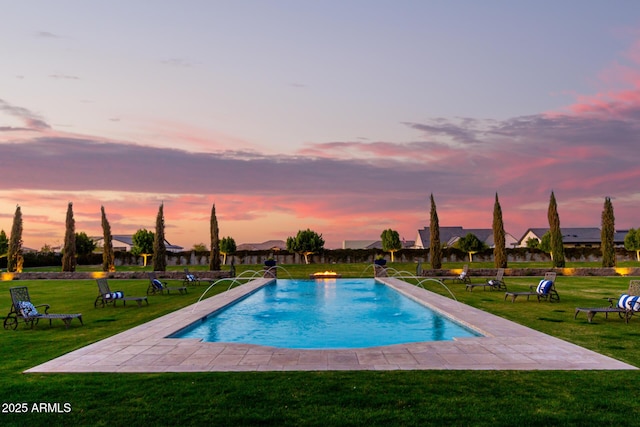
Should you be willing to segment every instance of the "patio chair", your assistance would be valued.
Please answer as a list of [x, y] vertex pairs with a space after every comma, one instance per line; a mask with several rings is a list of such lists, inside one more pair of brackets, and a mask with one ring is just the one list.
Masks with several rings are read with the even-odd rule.
[[468, 283], [465, 290], [472, 291], [474, 287], [482, 287], [484, 291], [488, 288], [491, 290], [502, 290], [506, 291], [507, 289], [506, 285], [504, 281], [504, 276], [505, 268], [498, 268], [495, 279], [490, 279], [483, 283]]
[[147, 289], [147, 295], [164, 294], [165, 292], [170, 295], [171, 291], [176, 291], [182, 294], [187, 293], [187, 286], [169, 287], [166, 282], [160, 281], [156, 276], [155, 272], [149, 272], [149, 285]]
[[[82, 313], [68, 314], [53, 314], [47, 313], [51, 305], [47, 304], [33, 305], [27, 287], [13, 287], [9, 289], [12, 301], [12, 305], [9, 314], [5, 317], [4, 324], [4, 329], [16, 329], [20, 320], [24, 320], [25, 324], [30, 324], [31, 328], [41, 319], [48, 319], [51, 327], [53, 318], [62, 320], [67, 328], [69, 327], [72, 319], [77, 318], [83, 326]], [[44, 308], [44, 312], [37, 310], [40, 309]]]
[[609, 302], [609, 307], [577, 307], [574, 316], [575, 320], [580, 312], [586, 313], [588, 322], [591, 323], [594, 316], [598, 313], [604, 313], [606, 319], [608, 319], [608, 314], [613, 313], [617, 313], [621, 319], [622, 318], [628, 323], [633, 314], [640, 311], [640, 280], [630, 280], [629, 286], [627, 293], [623, 294], [618, 298], [606, 298]]
[[530, 296], [536, 296], [539, 302], [542, 300], [546, 300], [552, 302], [556, 301], [559, 302], [560, 298], [555, 286], [556, 272], [546, 272], [544, 278], [539, 283], [538, 285], [530, 285], [530, 291], [520, 292], [505, 292], [505, 300], [510, 296], [513, 303], [518, 296], [526, 296], [528, 301]]
[[148, 300], [146, 296], [125, 296], [124, 292], [120, 291], [111, 292], [108, 282], [106, 278], [101, 278], [97, 279], [97, 283], [99, 291], [99, 294], [94, 303], [94, 308], [101, 304], [101, 307], [111, 304], [115, 307], [118, 300], [122, 301], [125, 307], [127, 301], [135, 301], [140, 308], [145, 301], [148, 306]]
[[195, 274], [190, 273], [188, 268], [184, 268], [185, 278], [184, 276], [183, 282], [183, 286], [192, 285], [200, 285], [200, 283], [201, 279], [194, 275]]
[[443, 283], [447, 280], [452, 280], [454, 284], [455, 283], [460, 283], [465, 284], [467, 285], [471, 283], [471, 279], [469, 273], [469, 269], [468, 264], [464, 264], [462, 272], [458, 276], [450, 277], [444, 277], [440, 279]]

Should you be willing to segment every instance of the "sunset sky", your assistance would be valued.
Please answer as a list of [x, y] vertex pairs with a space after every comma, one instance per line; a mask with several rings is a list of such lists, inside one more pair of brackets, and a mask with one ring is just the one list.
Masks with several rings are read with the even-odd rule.
[[209, 243], [210, 208], [215, 202], [221, 237], [232, 236], [238, 244], [286, 238], [307, 227], [323, 235], [328, 248], [340, 247], [343, 240], [378, 239], [384, 229], [393, 228], [406, 240], [414, 240], [418, 229], [429, 225], [429, 194], [434, 194], [441, 226], [490, 229], [495, 193], [499, 194], [506, 230], [519, 239], [528, 227], [546, 227], [550, 192], [555, 192], [562, 227], [599, 227], [605, 195], [612, 198], [618, 230], [640, 225], [640, 1], [537, 0], [533, 1], [285, 0], [29, 1], [0, 0], [3, 20], [0, 30], [0, 226], [9, 236], [16, 205], [22, 207], [25, 247], [62, 244], [67, 203], [73, 202], [76, 231], [101, 236], [100, 205], [104, 206], [114, 234], [132, 234], [142, 227], [153, 231], [159, 204], [164, 203], [167, 241], [189, 249], [196, 243]]

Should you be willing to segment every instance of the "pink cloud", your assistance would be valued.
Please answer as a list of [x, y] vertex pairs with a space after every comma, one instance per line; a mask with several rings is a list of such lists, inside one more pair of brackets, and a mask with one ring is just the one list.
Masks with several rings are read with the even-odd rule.
[[255, 150], [256, 146], [248, 141], [220, 132], [198, 126], [188, 124], [183, 121], [169, 121], [165, 119], [159, 121], [154, 119], [144, 123], [143, 127], [147, 128], [147, 135], [142, 135], [140, 140], [136, 142], [144, 145], [149, 144], [154, 146], [163, 145], [169, 147], [179, 147], [187, 151], [203, 152], [220, 151], [226, 150], [230, 147], [234, 147], [234, 150]]
[[403, 143], [354, 141], [337, 141], [308, 144], [291, 156], [271, 155], [248, 143], [213, 131], [176, 123], [150, 123], [143, 135], [161, 134], [164, 141], [183, 141], [188, 148], [155, 147], [90, 136], [73, 135], [50, 128], [46, 121], [26, 109], [0, 102], [0, 111], [13, 119], [12, 125], [0, 128], [0, 168], [3, 172], [4, 191], [0, 193], [0, 228], [9, 231], [16, 202], [22, 206], [25, 219], [25, 244], [35, 246], [62, 240], [66, 203], [73, 200], [78, 230], [100, 235], [100, 205], [104, 205], [114, 233], [132, 233], [139, 228], [153, 229], [159, 204], [164, 201], [168, 240], [189, 248], [194, 242], [208, 242], [210, 205], [215, 202], [222, 235], [231, 235], [240, 243], [286, 238], [307, 227], [322, 233], [330, 247], [338, 247], [344, 239], [377, 239], [384, 228], [395, 228], [406, 240], [414, 240], [417, 230], [429, 224], [428, 194], [435, 194], [441, 225], [458, 225], [470, 228], [491, 228], [494, 194], [499, 193], [507, 231], [519, 238], [526, 228], [546, 226], [546, 209], [550, 192], [555, 190], [563, 226], [599, 226], [603, 197], [612, 195], [618, 228], [640, 226], [637, 222], [638, 201], [640, 113], [640, 78], [637, 69], [640, 47], [637, 43], [629, 53], [630, 65], [616, 64], [601, 74], [602, 92], [579, 97], [563, 111], [499, 120], [433, 118], [420, 123], [404, 122], [416, 137]]
[[622, 59], [628, 63], [617, 61], [607, 67], [599, 74], [598, 78], [602, 88], [598, 93], [591, 95], [578, 95], [575, 103], [567, 107], [568, 111], [574, 114], [584, 114], [621, 115], [632, 110], [637, 110], [640, 100], [640, 39], [636, 39], [624, 54]]
[[305, 148], [298, 150], [297, 155], [331, 159], [346, 159], [357, 158], [371, 162], [382, 162], [425, 163], [446, 162], [460, 157], [460, 151], [436, 142], [412, 142], [403, 144], [384, 142], [369, 142], [353, 141], [351, 142], [338, 142], [307, 144]]

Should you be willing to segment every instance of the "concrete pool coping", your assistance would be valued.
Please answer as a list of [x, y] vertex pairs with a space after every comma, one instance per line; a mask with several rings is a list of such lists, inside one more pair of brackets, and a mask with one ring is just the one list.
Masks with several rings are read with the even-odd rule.
[[271, 282], [274, 279], [257, 279], [223, 293], [64, 355], [25, 371], [31, 373], [129, 372], [134, 373], [239, 371], [281, 371], [380, 370], [636, 370], [633, 366], [436, 294], [396, 278], [378, 278], [378, 280], [450, 318], [485, 335], [483, 336], [446, 341], [426, 342], [357, 349], [333, 350], [300, 350], [241, 344], [203, 342], [198, 339], [178, 339], [166, 337], [200, 319]]

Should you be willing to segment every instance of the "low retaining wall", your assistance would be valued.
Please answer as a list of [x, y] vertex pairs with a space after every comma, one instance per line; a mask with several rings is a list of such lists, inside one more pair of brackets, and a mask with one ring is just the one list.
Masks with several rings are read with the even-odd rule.
[[[35, 272], [11, 273], [0, 273], [0, 280], [4, 281], [13, 280], [48, 280], [96, 279], [103, 277], [111, 279], [148, 279], [148, 271], [140, 271], [138, 272]], [[505, 276], [524, 276], [543, 277], [546, 272], [553, 271], [559, 276], [627, 276], [640, 277], [640, 267], [623, 268], [527, 268], [505, 269]], [[421, 277], [454, 277], [460, 275], [461, 269], [428, 269], [422, 270]], [[203, 280], [213, 280], [232, 277], [230, 271], [207, 271], [205, 272], [196, 272], [196, 276]], [[471, 266], [469, 270], [470, 277], [495, 277], [497, 273], [497, 268], [479, 268], [475, 269]], [[173, 271], [155, 272], [159, 279], [182, 280], [185, 276], [184, 272]], [[386, 276], [386, 270], [380, 271], [376, 268], [375, 276]]]
[[[33, 272], [11, 273], [1, 273], [0, 280], [37, 280], [41, 279], [60, 280], [87, 279], [95, 279], [105, 277], [111, 279], [149, 279], [149, 271], [141, 271], [137, 272]], [[193, 273], [201, 280], [212, 280], [231, 277], [230, 271], [207, 271]], [[165, 272], [155, 272], [157, 278], [164, 279], [181, 280], [185, 278], [185, 273], [177, 271], [169, 271]]]
[[[558, 276], [640, 276], [640, 267], [606, 268], [588, 268], [517, 268], [513, 269], [509, 268], [505, 268], [505, 276], [538, 276], [543, 277], [546, 272], [556, 272]], [[423, 270], [421, 276], [428, 277], [437, 277], [446, 276], [450, 277], [459, 275], [462, 269], [446, 270], [442, 269], [436, 270]], [[470, 264], [469, 273], [471, 278], [476, 276], [483, 277], [495, 277], [497, 273], [497, 268], [482, 268], [474, 269]]]

